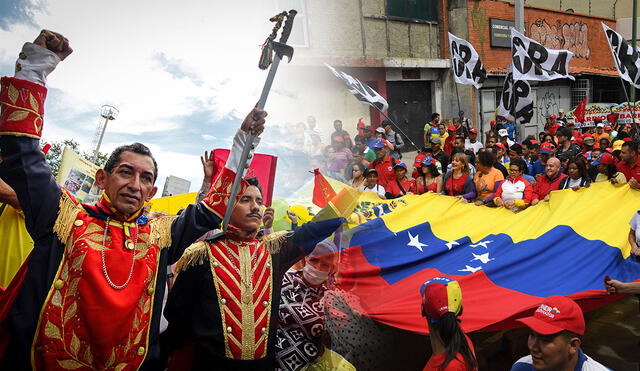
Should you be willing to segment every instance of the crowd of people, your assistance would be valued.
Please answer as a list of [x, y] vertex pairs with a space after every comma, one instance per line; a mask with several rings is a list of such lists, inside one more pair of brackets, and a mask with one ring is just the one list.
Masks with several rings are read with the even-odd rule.
[[383, 121], [379, 128], [364, 125], [361, 119], [357, 127], [358, 132], [352, 141], [339, 119], [334, 122], [335, 132], [330, 136], [331, 144], [325, 147], [322, 172], [361, 190], [372, 191], [384, 199], [396, 198], [408, 194], [439, 193], [456, 197], [465, 202], [494, 207], [505, 207], [517, 212], [543, 201], [548, 201], [550, 192], [569, 188], [577, 190], [594, 182], [608, 181], [613, 184], [627, 184], [634, 189], [640, 189], [640, 165], [638, 157], [638, 140], [632, 140], [633, 125], [626, 123], [617, 123], [617, 115], [609, 115], [606, 122], [596, 119], [595, 125], [579, 128], [565, 117], [564, 112], [550, 116], [544, 130], [536, 137], [531, 135], [518, 142], [515, 138], [515, 128], [512, 123], [502, 120], [492, 121], [490, 130], [486, 132], [484, 144], [479, 139], [479, 133], [461, 111], [460, 116], [451, 120], [441, 120], [439, 113], [433, 113], [423, 132], [424, 144], [411, 163], [403, 159], [402, 151], [405, 146], [400, 135], [394, 131], [391, 121]]

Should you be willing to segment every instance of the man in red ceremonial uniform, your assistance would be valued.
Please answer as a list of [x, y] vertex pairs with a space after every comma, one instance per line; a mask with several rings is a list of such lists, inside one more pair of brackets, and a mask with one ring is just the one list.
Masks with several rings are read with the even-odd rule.
[[169, 322], [168, 330], [163, 334], [163, 343], [172, 355], [169, 364], [169, 370], [246, 370], [266, 370], [275, 368], [275, 341], [282, 280], [286, 271], [297, 261], [312, 251], [316, 244], [329, 236], [345, 221], [341, 218], [303, 224], [293, 232], [277, 232], [261, 238], [256, 238], [262, 219], [262, 193], [256, 181], [251, 183], [243, 179], [237, 200], [229, 200], [231, 187], [240, 162], [238, 158], [248, 134], [239, 130], [234, 139], [232, 151], [225, 167], [218, 175], [205, 199], [206, 203], [217, 216], [222, 217], [229, 202], [235, 203], [227, 232], [188, 247], [176, 267], [178, 275], [168, 299], [164, 314]]
[[[220, 216], [211, 211], [215, 206], [210, 199], [186, 208], [181, 215], [149, 220], [143, 213], [143, 206], [156, 192], [157, 165], [149, 149], [140, 143], [118, 147], [111, 155], [103, 168], [96, 173], [96, 182], [105, 193], [96, 205], [80, 204], [65, 190], [56, 185], [39, 147], [43, 124], [46, 76], [72, 52], [67, 39], [56, 33], [43, 30], [33, 43], [25, 44], [17, 62], [15, 77], [1, 79], [0, 102], [2, 109], [0, 116], [0, 177], [15, 190], [25, 217], [26, 226], [35, 243], [32, 253], [0, 299], [0, 370], [110, 369], [121, 370], [160, 369], [159, 325], [166, 278], [166, 266], [177, 261], [186, 247], [206, 232], [220, 225]], [[241, 128], [259, 135], [263, 129], [265, 111], [253, 110], [243, 123]]]

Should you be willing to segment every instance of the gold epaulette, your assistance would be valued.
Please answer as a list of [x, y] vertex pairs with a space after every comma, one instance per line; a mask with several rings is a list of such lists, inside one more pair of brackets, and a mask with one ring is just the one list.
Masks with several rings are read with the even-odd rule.
[[293, 231], [279, 231], [263, 236], [260, 241], [268, 250], [271, 254], [275, 254], [279, 252], [285, 242], [285, 240], [293, 234]]
[[181, 257], [176, 264], [175, 269], [177, 274], [193, 266], [197, 265], [201, 265], [208, 261], [209, 255], [209, 245], [206, 241], [201, 241], [193, 244], [186, 249]]
[[171, 230], [172, 223], [177, 219], [177, 216], [163, 216], [156, 218], [152, 219], [149, 223], [150, 229], [151, 243], [157, 246], [161, 249], [169, 247], [172, 243]]
[[67, 192], [64, 188], [61, 188], [61, 193], [60, 197], [58, 214], [52, 230], [65, 245], [72, 233], [73, 226], [79, 212], [83, 210], [82, 206], [70, 195]]

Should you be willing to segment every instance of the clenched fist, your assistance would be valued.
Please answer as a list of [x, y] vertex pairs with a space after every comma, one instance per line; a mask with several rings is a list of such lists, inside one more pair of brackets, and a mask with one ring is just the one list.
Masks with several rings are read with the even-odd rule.
[[62, 35], [58, 33], [46, 30], [42, 30], [39, 35], [34, 41], [34, 45], [35, 44], [51, 51], [57, 55], [61, 60], [63, 60], [70, 55], [73, 51], [69, 44], [68, 39]]

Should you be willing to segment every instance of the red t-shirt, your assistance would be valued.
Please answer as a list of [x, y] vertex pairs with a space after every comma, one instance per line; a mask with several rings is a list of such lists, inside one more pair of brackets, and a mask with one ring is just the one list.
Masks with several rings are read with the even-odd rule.
[[[469, 174], [463, 173], [461, 177], [457, 179], [454, 178], [453, 173], [447, 180], [445, 186], [446, 194], [452, 196], [456, 196], [464, 194], [464, 187], [467, 180]], [[453, 190], [452, 188], [453, 185]]]
[[388, 154], [382, 161], [378, 160], [373, 161], [369, 166], [370, 169], [376, 169], [378, 174], [378, 184], [385, 188], [387, 191], [388, 184], [396, 179], [395, 173], [393, 167], [395, 162], [392, 162], [391, 158]]
[[384, 191], [389, 192], [395, 196], [400, 197], [404, 195], [409, 192], [414, 193], [416, 192], [415, 188], [415, 182], [411, 177], [403, 182], [400, 182], [400, 184], [404, 190], [404, 194], [398, 185], [397, 180], [390, 181], [387, 188], [386, 186]]
[[634, 178], [638, 181], [640, 181], [640, 156], [637, 161], [637, 163], [632, 166], [630, 166], [624, 161], [619, 161], [617, 164], [617, 169], [624, 174], [627, 180], [627, 183], [632, 177]]
[[[424, 367], [423, 371], [468, 371], [468, 367], [464, 359], [460, 353], [456, 354], [456, 358], [452, 359], [445, 369], [436, 367], [440, 365], [444, 362], [446, 354], [442, 353], [437, 355], [432, 355], [428, 362]], [[475, 350], [473, 344], [469, 338], [465, 335], [465, 336], [473, 354], [475, 355]]]

